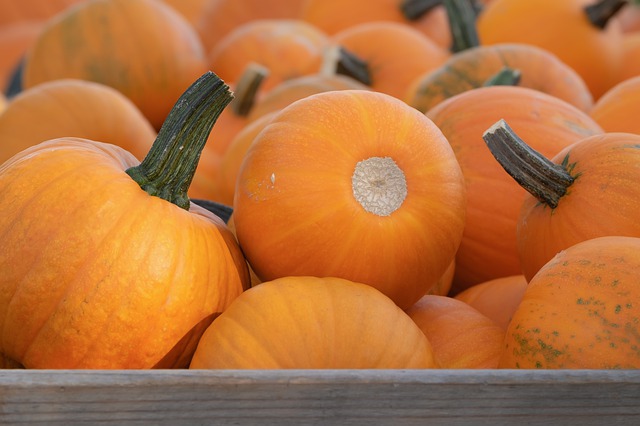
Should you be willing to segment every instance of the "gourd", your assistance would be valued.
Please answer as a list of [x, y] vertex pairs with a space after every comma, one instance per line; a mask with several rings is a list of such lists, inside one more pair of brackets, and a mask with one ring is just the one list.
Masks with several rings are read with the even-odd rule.
[[25, 150], [0, 166], [0, 231], [4, 240], [0, 250], [0, 352], [7, 363], [27, 368], [137, 369], [187, 367], [203, 330], [249, 285], [248, 269], [235, 238], [221, 219], [190, 201], [186, 193], [199, 153], [216, 118], [232, 97], [227, 86], [212, 73], [204, 73], [179, 100], [160, 132], [149, 153], [141, 163], [130, 153], [113, 144], [68, 137], [49, 140]]
[[589, 112], [590, 116], [607, 132], [622, 132], [640, 134], [640, 122], [637, 118], [636, 113], [640, 107], [640, 75], [621, 82], [610, 89], [597, 101]]

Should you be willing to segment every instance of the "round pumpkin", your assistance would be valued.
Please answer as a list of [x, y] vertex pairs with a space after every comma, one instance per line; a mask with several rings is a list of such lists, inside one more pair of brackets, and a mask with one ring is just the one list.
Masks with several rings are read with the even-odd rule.
[[72, 79], [62, 79], [43, 83], [23, 91], [14, 97], [11, 103], [0, 117], [0, 163], [26, 148], [47, 140], [62, 137], [76, 137], [110, 143], [120, 146], [142, 160], [149, 150], [156, 136], [155, 129], [138, 109], [126, 96], [109, 86], [84, 80]]
[[82, 3], [64, 12], [46, 26], [35, 41], [25, 58], [23, 77], [23, 88], [29, 88], [46, 81], [64, 78], [82, 79], [101, 83], [115, 88], [130, 98], [156, 129], [160, 128], [171, 108], [185, 89], [207, 69], [204, 48], [194, 29], [177, 11], [160, 1], [152, 0], [95, 0]]
[[370, 286], [337, 278], [302, 277], [286, 277], [263, 283], [244, 292], [207, 329], [200, 340], [190, 365], [191, 369], [419, 369], [437, 367], [430, 343], [410, 317], [385, 296]]
[[196, 165], [198, 154], [217, 116], [231, 98], [228, 86], [208, 72], [193, 84], [176, 105], [148, 155], [141, 163], [132, 155], [116, 145], [76, 138], [53, 139], [24, 150], [0, 166], [0, 232], [4, 240], [0, 250], [0, 326], [2, 330], [0, 353], [14, 364], [25, 368], [68, 369], [132, 369], [186, 367], [205, 328], [248, 286], [249, 278], [243, 256], [233, 235], [220, 218], [188, 200], [185, 190]]
[[436, 359], [441, 368], [448, 369], [497, 369], [499, 358], [501, 354], [504, 336], [504, 330], [490, 319], [469, 305], [450, 297], [438, 295], [425, 295], [415, 304], [405, 311], [418, 326], [428, 339], [431, 344]]
[[246, 257], [259, 278], [266, 281], [285, 276], [333, 276], [372, 285], [394, 300], [401, 308], [408, 308], [435, 285], [450, 264], [458, 247], [464, 225], [465, 197], [463, 177], [453, 152], [442, 132], [424, 115], [396, 98], [379, 92], [358, 90], [344, 90], [319, 93], [299, 100], [280, 111], [257, 136], [247, 152], [239, 173], [234, 200], [234, 218], [237, 236]]
[[638, 120], [637, 113], [640, 107], [640, 75], [621, 82], [606, 92], [594, 105], [589, 114], [606, 132], [622, 132], [640, 134], [640, 120]]
[[499, 368], [541, 369], [640, 369], [640, 329], [640, 286], [640, 237], [606, 236], [583, 241], [560, 252], [541, 268], [531, 280], [507, 330], [505, 341], [499, 364]]

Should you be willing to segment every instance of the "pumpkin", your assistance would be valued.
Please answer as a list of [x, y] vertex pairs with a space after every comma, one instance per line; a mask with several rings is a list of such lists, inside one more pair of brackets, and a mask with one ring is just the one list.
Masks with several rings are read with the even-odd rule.
[[425, 335], [431, 344], [436, 359], [441, 368], [448, 369], [493, 369], [497, 368], [505, 333], [503, 329], [478, 311], [465, 303], [454, 298], [438, 295], [425, 295], [415, 304], [406, 311], [407, 315], [415, 322]]
[[453, 279], [455, 270], [455, 259], [454, 257], [444, 273], [437, 282], [427, 293], [428, 294], [446, 296], [448, 295], [451, 289], [453, 283]]
[[[6, 109], [7, 105], [7, 99], [1, 92], [0, 94], [0, 114]], [[0, 116], [1, 118], [1, 114]]]
[[13, 364], [28, 368], [132, 369], [186, 367], [205, 328], [248, 286], [249, 278], [243, 256], [232, 234], [221, 219], [188, 200], [186, 192], [198, 155], [216, 117], [231, 98], [228, 87], [212, 73], [206, 73], [192, 85], [176, 104], [147, 156], [141, 164], [132, 154], [113, 144], [68, 137], [50, 140], [26, 149], [0, 166], [0, 232], [4, 239], [0, 251], [0, 324], [3, 330], [0, 353]]
[[640, 134], [640, 122], [638, 121], [636, 113], [640, 107], [640, 75], [621, 82], [606, 92], [594, 105], [589, 114], [606, 132], [623, 132]]
[[351, 0], [347, 2], [339, 0], [307, 0], [301, 13], [301, 18], [311, 23], [331, 35], [357, 25], [377, 21], [385, 21], [394, 22], [409, 26], [424, 34], [443, 48], [448, 49], [451, 44], [451, 36], [446, 9], [442, 6], [441, 1], [423, 0]]
[[640, 237], [606, 236], [583, 241], [558, 253], [533, 276], [507, 330], [504, 346], [499, 363], [499, 368], [542, 369], [636, 369], [640, 367], [640, 331], [638, 327], [640, 320], [640, 289], [638, 285], [640, 278]]
[[242, 25], [255, 20], [270, 19], [296, 19], [300, 18], [302, 6], [306, 0], [271, 0], [267, 2], [263, 0], [208, 0], [204, 6], [201, 17], [194, 25], [207, 51], [213, 49], [226, 35]]
[[528, 283], [524, 276], [520, 274], [492, 279], [472, 286], [454, 296], [458, 300], [465, 302], [498, 324], [506, 330], [513, 314], [519, 305]]
[[547, 155], [553, 155], [569, 144], [590, 135], [604, 132], [599, 125], [585, 112], [554, 96], [532, 89], [515, 86], [492, 86], [468, 90], [439, 103], [426, 114], [441, 130], [451, 145], [465, 177], [467, 193], [466, 223], [460, 247], [456, 255], [456, 268], [452, 291], [455, 294], [475, 284], [504, 276], [522, 274], [517, 250], [516, 231], [520, 207], [527, 194], [503, 169], [495, 160], [482, 139], [483, 132], [500, 118], [504, 118], [536, 148]]
[[332, 36], [333, 49], [328, 50], [324, 60], [323, 71], [341, 73], [352, 77], [374, 90], [400, 98], [405, 94], [409, 85], [419, 76], [442, 65], [450, 56], [449, 52], [418, 31], [404, 24], [385, 21], [378, 21], [349, 27]]
[[640, 179], [640, 134], [609, 132], [580, 139], [561, 150], [549, 159], [528, 145], [525, 138], [509, 126], [505, 120], [500, 120], [488, 129], [483, 137], [492, 153], [500, 164], [516, 182], [529, 192], [523, 201], [517, 227], [517, 248], [523, 273], [528, 282], [558, 252], [587, 239], [610, 235], [619, 235], [640, 237], [640, 222], [637, 215], [640, 210], [640, 189], [637, 184]]
[[617, 19], [620, 23], [621, 28], [623, 32], [627, 33], [631, 33], [640, 31], [640, 4], [635, 0], [630, 0], [628, 6], [622, 9], [617, 15]]
[[464, 225], [465, 193], [462, 173], [451, 148], [439, 129], [421, 113], [396, 98], [379, 92], [358, 90], [343, 90], [319, 93], [296, 101], [279, 112], [257, 136], [247, 151], [239, 172], [234, 199], [234, 218], [237, 238], [249, 263], [262, 282], [286, 276], [332, 276], [372, 285], [395, 301], [402, 308], [408, 308], [435, 285], [450, 264], [458, 247]]
[[3, 52], [0, 56], [0, 91], [4, 93], [8, 93], [10, 81], [25, 53], [35, 40], [44, 24], [39, 21], [26, 21], [0, 26], [0, 52]]
[[486, 85], [487, 80], [506, 67], [519, 71], [521, 77], [516, 85], [538, 90], [560, 98], [586, 112], [593, 106], [593, 97], [581, 76], [549, 51], [532, 45], [517, 43], [503, 43], [492, 45], [483, 45], [469, 48], [453, 55], [441, 66], [420, 76], [412, 82], [403, 98], [407, 103], [421, 111], [426, 112], [440, 102], [461, 92]]
[[623, 37], [622, 46], [623, 51], [622, 56], [622, 61], [617, 79], [618, 83], [640, 75], [640, 31], [627, 34]]
[[115, 88], [130, 98], [155, 128], [159, 129], [171, 108], [185, 89], [206, 70], [206, 59], [202, 44], [192, 26], [175, 10], [159, 1], [151, 0], [96, 0], [82, 3], [64, 12], [44, 28], [25, 57], [23, 76], [23, 88], [29, 88], [46, 81], [64, 78], [82, 79], [101, 83]]
[[39, 21], [44, 22], [52, 18], [56, 15], [77, 4], [83, 3], [86, 0], [28, 0], [24, 1], [6, 0], [0, 0], [0, 27], [4, 27], [12, 24]]
[[144, 158], [156, 137], [156, 131], [132, 102], [124, 95], [111, 87], [85, 80], [69, 79], [62, 79], [43, 83], [26, 90], [13, 97], [11, 103], [0, 117], [0, 163], [23, 150], [46, 140], [62, 137], [77, 137], [115, 144], [130, 152], [138, 159]]
[[189, 23], [195, 27], [198, 23], [203, 15], [206, 7], [212, 1], [208, 0], [160, 0], [173, 8], [183, 16]]
[[254, 20], [239, 26], [228, 34], [213, 47], [208, 53], [208, 66], [227, 82], [236, 83], [248, 65], [254, 62], [268, 69], [269, 75], [261, 87], [262, 91], [266, 92], [281, 82], [293, 78], [318, 72], [322, 62], [322, 55], [329, 42], [328, 36], [317, 28], [301, 20], [289, 19]]
[[437, 367], [429, 341], [408, 315], [399, 308], [388, 298], [370, 286], [338, 278], [298, 277], [285, 277], [272, 281], [263, 283], [244, 292], [207, 329], [200, 340], [190, 365], [191, 369], [419, 369]]
[[[625, 0], [562, 0], [494, 0], [481, 10], [477, 20], [477, 30], [482, 44], [489, 45], [500, 43], [522, 43], [534, 45], [548, 50], [573, 69], [581, 76], [591, 91], [593, 98], [597, 99], [615, 83], [620, 65], [622, 50], [622, 33], [619, 21], [610, 18], [625, 4]], [[615, 3], [615, 7], [610, 7], [610, 3]]]

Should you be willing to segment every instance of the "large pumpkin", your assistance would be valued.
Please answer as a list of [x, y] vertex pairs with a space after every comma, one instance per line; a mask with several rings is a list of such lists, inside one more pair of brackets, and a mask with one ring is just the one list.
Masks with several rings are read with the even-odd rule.
[[499, 368], [545, 369], [640, 369], [640, 311], [640, 237], [607, 236], [584, 241], [560, 252], [539, 270], [530, 281], [522, 300], [509, 325], [499, 364]]
[[251, 266], [263, 281], [292, 275], [333, 276], [373, 285], [406, 309], [435, 285], [450, 264], [458, 247], [464, 223], [465, 193], [461, 170], [447, 141], [440, 130], [422, 114], [394, 97], [373, 91], [343, 90], [320, 93], [296, 101], [277, 114], [258, 135], [247, 152], [239, 173], [234, 200], [234, 218], [238, 239]]
[[75, 138], [53, 139], [25, 150], [0, 166], [0, 233], [4, 236], [0, 249], [0, 353], [11, 364], [31, 368], [117, 368], [186, 367], [200, 336], [208, 324], [248, 286], [248, 272], [236, 240], [221, 219], [189, 201], [186, 192], [198, 155], [215, 118], [230, 99], [228, 87], [211, 74], [205, 74], [180, 100], [144, 161], [140, 163], [134, 156], [115, 145]]
[[200, 340], [190, 365], [191, 369], [396, 369], [434, 368], [438, 366], [429, 342], [409, 316], [384, 295], [370, 286], [337, 278], [297, 277], [284, 277], [273, 281], [265, 282], [244, 292], [207, 329]]

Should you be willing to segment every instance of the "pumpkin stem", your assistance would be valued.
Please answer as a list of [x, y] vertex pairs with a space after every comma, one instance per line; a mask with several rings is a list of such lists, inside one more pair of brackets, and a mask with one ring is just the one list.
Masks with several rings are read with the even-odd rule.
[[353, 53], [341, 46], [334, 46], [328, 49], [324, 55], [324, 60], [321, 72], [328, 75], [339, 74], [350, 77], [370, 87], [372, 83], [371, 74], [367, 63]]
[[499, 71], [495, 74], [487, 79], [483, 84], [483, 86], [517, 86], [521, 79], [521, 74], [520, 70], [515, 69], [505, 66]]
[[446, 9], [453, 42], [452, 41], [451, 52], [456, 53], [480, 45], [479, 37], [477, 31], [476, 23], [478, 11], [473, 2], [469, 0], [442, 0]]
[[553, 208], [557, 207], [560, 198], [565, 195], [574, 180], [564, 165], [557, 165], [526, 144], [508, 125], [505, 120], [501, 119], [492, 126], [483, 134], [483, 138], [495, 158], [510, 175], [525, 189], [543, 203]]
[[444, 0], [403, 0], [400, 5], [400, 9], [405, 18], [410, 21], [414, 21], [418, 20], [433, 8], [442, 4]]
[[255, 103], [258, 92], [265, 78], [268, 76], [269, 72], [267, 68], [257, 63], [252, 62], [248, 65], [238, 81], [235, 88], [233, 102], [231, 102], [230, 107], [235, 114], [242, 117], [248, 116]]
[[213, 126], [220, 114], [233, 98], [228, 86], [216, 75], [209, 71], [196, 80], [181, 96], [170, 111], [159, 132], [149, 152], [140, 164], [126, 170], [127, 174], [141, 186], [148, 194], [160, 197], [188, 211], [190, 203], [187, 193], [197, 166], [201, 152], [204, 147]]
[[605, 28], [607, 24], [618, 12], [623, 7], [628, 4], [628, 0], [601, 0], [593, 4], [585, 6], [584, 10], [590, 22], [597, 27], [601, 29]]

